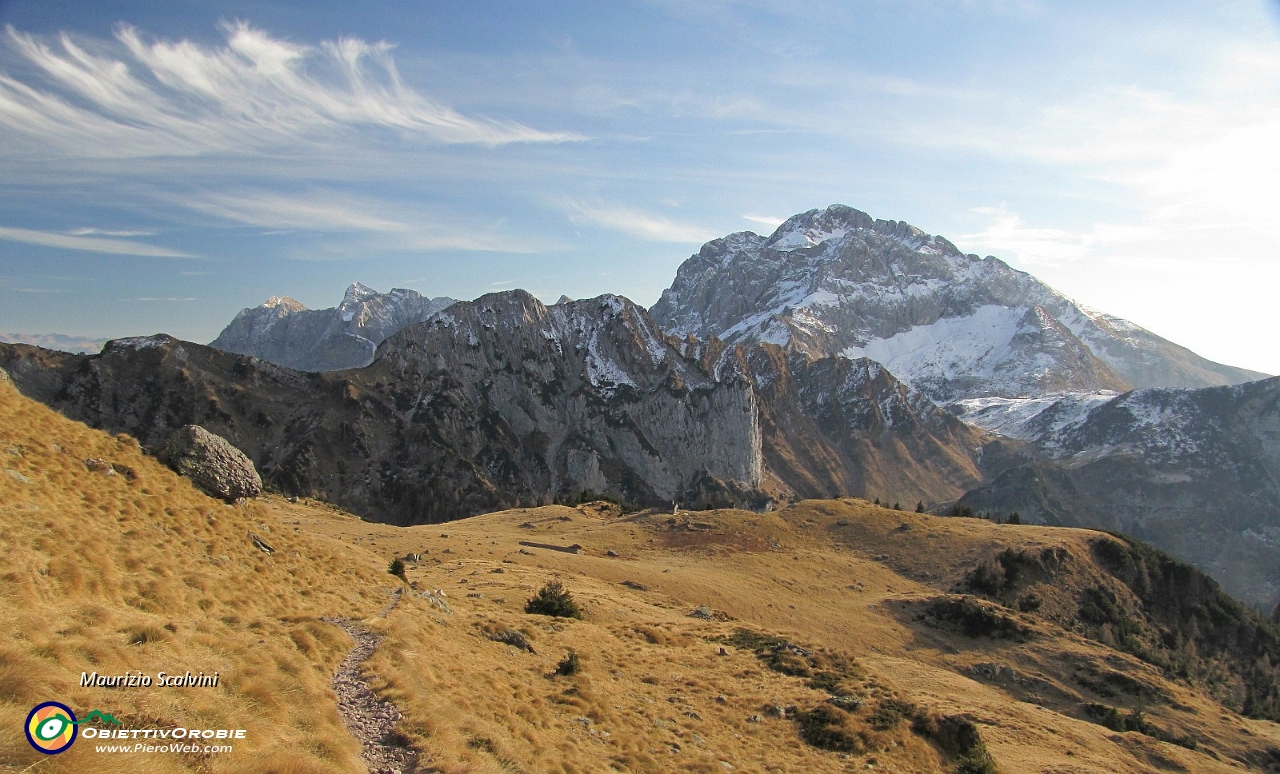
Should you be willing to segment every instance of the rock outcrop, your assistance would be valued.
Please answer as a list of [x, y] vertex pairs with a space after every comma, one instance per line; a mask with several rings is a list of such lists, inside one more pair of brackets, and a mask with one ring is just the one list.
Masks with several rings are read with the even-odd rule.
[[174, 432], [156, 456], [176, 472], [190, 479], [195, 486], [209, 495], [230, 501], [260, 495], [262, 488], [261, 479], [251, 460], [223, 438], [197, 425], [187, 425]]

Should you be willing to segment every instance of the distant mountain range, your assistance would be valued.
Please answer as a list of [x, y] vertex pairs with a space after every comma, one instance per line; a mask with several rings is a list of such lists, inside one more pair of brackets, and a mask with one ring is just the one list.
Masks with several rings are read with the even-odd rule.
[[[873, 359], [941, 405], [976, 397], [1032, 397], [1153, 387], [1191, 388], [1234, 384], [1265, 378], [1266, 374], [1215, 363], [1124, 320], [1086, 308], [996, 258], [964, 254], [945, 239], [898, 221], [879, 220], [841, 204], [792, 216], [767, 238], [745, 231], [711, 241], [679, 267], [674, 282], [649, 311], [661, 329], [670, 335], [731, 343], [771, 343], [816, 359], [834, 355]], [[456, 301], [448, 297], [427, 299], [411, 290], [396, 289], [384, 295], [355, 282], [337, 308], [310, 311], [289, 297], [274, 296], [258, 307], [244, 309], [210, 345], [301, 370], [320, 371], [361, 367], [371, 362], [377, 345], [409, 324], [426, 320]]]
[[24, 392], [88, 423], [158, 444], [175, 427], [194, 422], [223, 435], [252, 457], [268, 483], [287, 493], [319, 495], [370, 518], [404, 524], [452, 519], [506, 506], [602, 494], [647, 504], [770, 506], [803, 498], [855, 495], [944, 510], [954, 507], [1042, 523], [1101, 527], [1129, 532], [1197, 563], [1242, 598], [1261, 604], [1280, 599], [1280, 379], [1211, 362], [1118, 318], [1087, 309], [996, 259], [963, 254], [943, 238], [839, 205], [794, 216], [767, 238], [743, 232], [710, 242], [681, 266], [674, 282], [650, 312], [613, 295], [546, 306], [522, 290], [492, 294], [468, 303], [353, 285], [337, 309], [311, 311], [280, 297], [240, 314], [213, 344], [251, 359], [163, 337], [114, 341], [98, 356], [74, 356], [14, 345], [0, 346], [0, 361]]
[[82, 354], [99, 352], [108, 340], [49, 333], [45, 334], [0, 333], [0, 343], [16, 343], [33, 345], [53, 350]]
[[413, 323], [422, 321], [454, 303], [455, 299], [444, 297], [428, 299], [411, 290], [394, 289], [384, 295], [358, 282], [348, 288], [341, 303], [335, 308], [311, 310], [288, 296], [272, 296], [259, 307], [243, 309], [210, 345], [225, 351], [249, 355], [301, 371], [324, 371], [363, 367], [372, 361], [377, 345], [391, 335]]

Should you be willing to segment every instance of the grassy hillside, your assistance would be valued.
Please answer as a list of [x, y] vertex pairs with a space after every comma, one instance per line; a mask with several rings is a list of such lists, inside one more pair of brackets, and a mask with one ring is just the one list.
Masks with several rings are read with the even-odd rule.
[[[605, 503], [505, 511], [443, 525], [401, 528], [365, 522], [321, 503], [268, 497], [236, 506], [211, 500], [140, 452], [135, 445], [65, 419], [0, 385], [0, 733], [0, 771], [115, 771], [82, 740], [70, 752], [46, 758], [29, 748], [20, 729], [28, 709], [47, 698], [159, 725], [222, 724], [249, 729], [248, 740], [227, 756], [130, 756], [131, 771], [362, 772], [357, 744], [342, 725], [328, 681], [352, 640], [320, 617], [356, 618], [385, 638], [365, 668], [376, 690], [404, 714], [398, 731], [421, 751], [423, 770], [446, 772], [965, 772], [1211, 772], [1280, 770], [1280, 725], [1246, 717], [1244, 679], [1275, 682], [1265, 627], [1139, 547], [1097, 533], [943, 518], [884, 509], [859, 500], [807, 501], [780, 512], [625, 513]], [[78, 688], [80, 673], [218, 668], [220, 689], [117, 690]], [[526, 600], [558, 578], [582, 611], [581, 620], [526, 613]], [[1252, 631], [1262, 650], [1229, 649], [1197, 609]], [[1196, 591], [1181, 607], [1161, 602], [1164, 587]], [[389, 561], [409, 554], [404, 581], [387, 574]], [[90, 470], [85, 459], [103, 459], [116, 475]], [[276, 549], [269, 555], [253, 546], [250, 531]], [[407, 591], [386, 611], [393, 587]]]
[[[129, 755], [128, 766], [135, 771], [349, 772], [358, 770], [358, 747], [341, 724], [328, 685], [332, 672], [351, 644], [339, 628], [318, 621], [318, 616], [368, 616], [384, 605], [388, 577], [378, 558], [330, 539], [302, 534], [269, 502], [230, 506], [208, 497], [140, 451], [134, 440], [93, 431], [17, 394], [10, 384], [0, 381], [0, 706], [0, 769], [46, 772], [110, 771], [112, 764], [81, 738], [67, 753], [46, 757], [30, 748], [21, 730], [27, 713], [36, 703], [54, 699], [75, 708], [100, 708], [128, 725], [244, 728], [248, 733], [232, 755], [223, 757]], [[181, 672], [220, 672], [220, 688], [130, 689], [80, 688], [82, 670], [107, 674]], [[253, 545], [250, 531], [276, 549], [270, 556]]]
[[[413, 719], [407, 729], [446, 771], [720, 771], [844, 771], [871, 763], [880, 771], [975, 771], [947, 740], [948, 723], [975, 729], [1001, 772], [1109, 772], [1267, 770], [1280, 762], [1280, 726], [1243, 717], [1212, 698], [1217, 682], [1185, 679], [1101, 642], [1106, 636], [1075, 622], [1090, 589], [1107, 588], [1139, 618], [1142, 604], [1094, 556], [1098, 532], [997, 525], [975, 519], [945, 519], [888, 510], [851, 500], [805, 502], [774, 515], [732, 511], [623, 514], [607, 504], [508, 511], [432, 528], [392, 529], [324, 513], [306, 528], [393, 554], [418, 553], [407, 578], [450, 608], [416, 595], [381, 624], [390, 638], [372, 663], [385, 689]], [[967, 590], [975, 570], [1009, 548], [1057, 556], [1063, 571], [1019, 580], [1020, 598], [1039, 598], [1035, 612], [981, 598]], [[524, 614], [522, 605], [548, 580], [560, 578], [586, 613], [581, 621]], [[809, 720], [845, 736], [826, 752], [806, 742]], [[582, 671], [572, 677], [551, 676], [570, 650], [577, 655]], [[491, 639], [505, 630], [521, 632], [535, 653]], [[830, 707], [832, 694], [856, 696], [852, 712]], [[576, 555], [519, 544], [581, 545]], [[809, 652], [807, 657], [769, 647], [784, 641]], [[692, 615], [701, 605], [713, 611], [710, 619]]]

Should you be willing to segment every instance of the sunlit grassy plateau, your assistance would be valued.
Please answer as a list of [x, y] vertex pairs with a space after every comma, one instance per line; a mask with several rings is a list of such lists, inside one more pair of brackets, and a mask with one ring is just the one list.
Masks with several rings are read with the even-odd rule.
[[[343, 725], [329, 680], [353, 641], [325, 617], [351, 618], [386, 637], [364, 671], [379, 696], [394, 701], [404, 715], [399, 730], [421, 753], [422, 769], [447, 772], [752, 771], [1040, 772], [1265, 771], [1280, 755], [1280, 725], [1238, 714], [1266, 699], [1206, 652], [1206, 633], [1179, 633], [1161, 646], [1140, 612], [1141, 595], [1106, 566], [1126, 561], [1126, 543], [1099, 533], [942, 518], [881, 508], [861, 500], [806, 501], [781, 511], [625, 512], [608, 502], [505, 511], [442, 525], [398, 528], [364, 521], [325, 504], [268, 496], [231, 505], [206, 497], [122, 436], [112, 437], [66, 419], [0, 383], [0, 771], [116, 772], [122, 764], [81, 741], [60, 756], [42, 756], [27, 745], [21, 723], [33, 705], [50, 698], [137, 724], [245, 728], [248, 735], [227, 755], [130, 755], [130, 772], [362, 772], [358, 744]], [[219, 688], [127, 689], [80, 688], [81, 672], [219, 671]], [[581, 620], [524, 613], [526, 600], [558, 578], [582, 610]], [[404, 580], [387, 573], [390, 560], [409, 554]], [[555, 674], [570, 650], [579, 657], [576, 674]], [[522, 544], [580, 545], [576, 554]], [[276, 549], [270, 555], [253, 545], [251, 532]]]

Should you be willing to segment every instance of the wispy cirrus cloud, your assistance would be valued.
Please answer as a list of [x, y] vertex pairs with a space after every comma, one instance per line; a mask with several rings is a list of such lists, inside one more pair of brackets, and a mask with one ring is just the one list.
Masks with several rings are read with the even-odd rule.
[[82, 227], [69, 230], [66, 233], [73, 236], [103, 236], [117, 238], [126, 238], [133, 237], [154, 236], [157, 232], [146, 230], [107, 230], [91, 227]]
[[741, 217], [750, 222], [766, 226], [771, 229], [775, 229], [785, 221], [785, 218], [776, 217], [764, 215], [745, 214]]
[[[269, 229], [268, 233], [283, 234], [295, 231], [316, 234], [357, 235], [366, 241], [362, 243], [373, 249], [413, 250], [450, 250], [472, 252], [537, 253], [550, 249], [550, 245], [525, 237], [517, 237], [495, 230], [492, 225], [432, 217], [403, 204], [339, 193], [322, 188], [289, 194], [256, 190], [241, 190], [190, 197], [182, 202], [185, 207], [235, 225]], [[297, 252], [296, 257], [317, 260], [351, 258], [353, 251], [343, 249], [329, 255], [328, 251]]]
[[572, 222], [583, 223], [621, 232], [646, 241], [684, 243], [701, 243], [717, 237], [711, 230], [690, 224], [680, 223], [624, 205], [595, 203], [567, 200], [563, 204]]
[[409, 224], [378, 214], [378, 210], [386, 211], [386, 205], [323, 191], [313, 191], [295, 195], [256, 191], [237, 191], [193, 197], [183, 202], [186, 206], [197, 211], [239, 224], [270, 229], [299, 230], [326, 232], [369, 232], [387, 234], [408, 233], [414, 229]]
[[19, 228], [0, 227], [0, 240], [4, 240], [55, 248], [110, 254], [144, 257], [180, 258], [196, 258], [192, 254], [163, 247], [135, 241]]
[[1157, 228], [1141, 225], [1095, 223], [1086, 231], [1073, 231], [1027, 223], [1022, 217], [1003, 206], [973, 208], [973, 212], [990, 217], [989, 222], [981, 231], [957, 237], [957, 243], [967, 249], [995, 250], [1012, 253], [1025, 265], [1059, 264], [1089, 257], [1099, 250], [1140, 243], [1159, 234]]
[[209, 47], [187, 40], [172, 41], [150, 40], [133, 26], [119, 25], [114, 42], [93, 41], [79, 42], [64, 32], [53, 42], [5, 26], [8, 46], [41, 76], [24, 79], [0, 72], [0, 125], [14, 150], [61, 156], [105, 159], [183, 157], [223, 154], [244, 155], [274, 147], [298, 154], [300, 147], [333, 145], [359, 131], [378, 130], [429, 143], [494, 145], [582, 140], [574, 133], [541, 131], [516, 122], [464, 115], [413, 90], [400, 80], [389, 43], [344, 38], [310, 46], [283, 41], [243, 22], [222, 24], [227, 45]]

